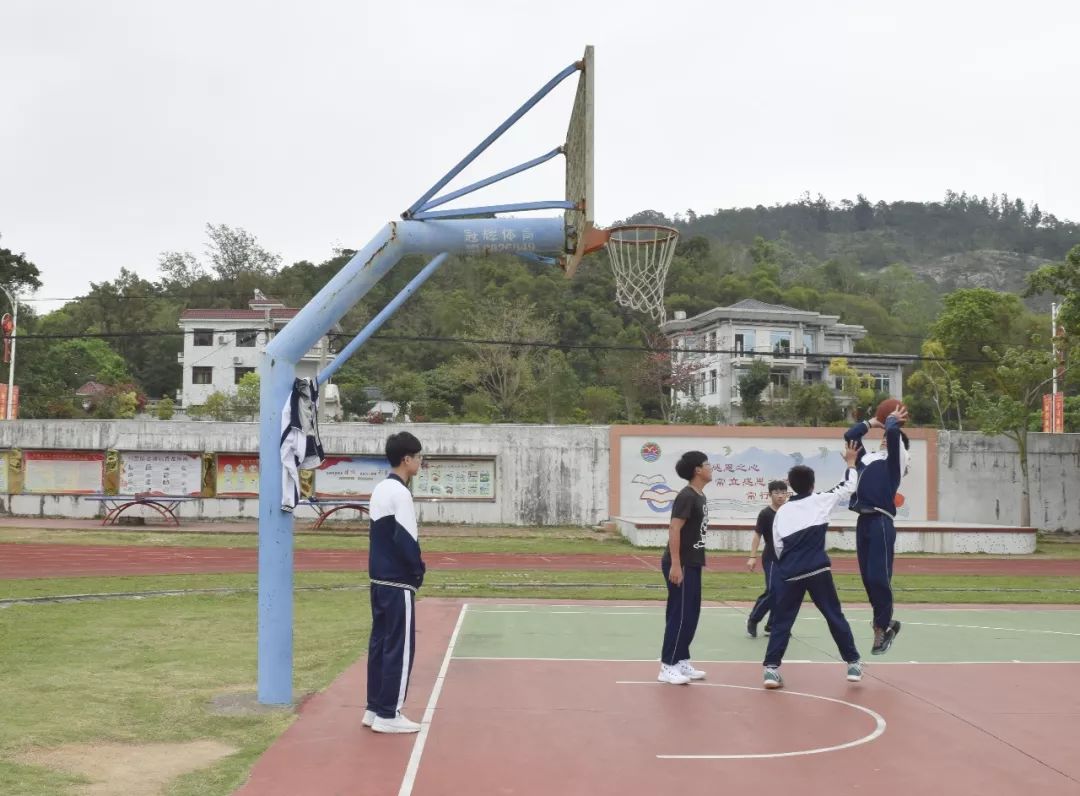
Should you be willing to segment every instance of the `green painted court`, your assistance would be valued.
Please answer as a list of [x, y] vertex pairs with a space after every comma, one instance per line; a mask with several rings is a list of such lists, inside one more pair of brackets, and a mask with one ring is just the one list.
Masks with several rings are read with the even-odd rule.
[[[454, 658], [657, 661], [663, 629], [663, 606], [594, 603], [574, 605], [497, 603], [469, 605], [454, 650]], [[1080, 609], [960, 608], [909, 608], [900, 604], [895, 615], [904, 625], [893, 649], [885, 656], [869, 656], [871, 633], [869, 608], [844, 608], [868, 669], [879, 664], [918, 663], [1015, 663], [1080, 662]], [[768, 637], [747, 638], [744, 631], [746, 609], [728, 606], [704, 606], [692, 652], [695, 662], [761, 662]], [[785, 662], [835, 662], [839, 658], [825, 622], [809, 603], [798, 616]]]

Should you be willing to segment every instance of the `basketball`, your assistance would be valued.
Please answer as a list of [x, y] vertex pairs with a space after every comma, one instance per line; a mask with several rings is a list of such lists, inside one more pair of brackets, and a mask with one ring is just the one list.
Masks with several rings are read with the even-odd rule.
[[899, 509], [904, 505], [905, 501], [904, 495], [898, 492], [895, 496], [894, 500], [894, 504], [895, 508]]
[[880, 423], [884, 424], [887, 417], [894, 411], [902, 405], [901, 401], [895, 398], [889, 398], [882, 401], [878, 406], [876, 410], [875, 417]]

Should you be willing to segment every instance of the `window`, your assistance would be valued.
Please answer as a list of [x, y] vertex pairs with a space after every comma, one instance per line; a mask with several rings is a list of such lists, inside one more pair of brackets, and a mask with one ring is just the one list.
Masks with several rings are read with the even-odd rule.
[[803, 372], [803, 379], [805, 384], [812, 384], [819, 383], [821, 379], [821, 373], [817, 371], [810, 371], [808, 370]]
[[717, 370], [714, 369], [709, 371], [709, 385], [708, 394], [717, 394]]
[[842, 391], [844, 388], [844, 383], [842, 377], [836, 376], [834, 379], [834, 388], [838, 391]]
[[192, 367], [192, 384], [212, 384], [213, 367], [200, 367]]
[[734, 347], [737, 354], [741, 354], [745, 351], [753, 351], [755, 346], [755, 336], [753, 331], [744, 330], [735, 334], [734, 339]]
[[257, 331], [251, 330], [242, 330], [236, 332], [236, 347], [253, 347], [256, 345], [257, 335]]
[[805, 353], [810, 354], [814, 353], [814, 338], [812, 334], [804, 332], [802, 337], [803, 345], [803, 349]]
[[234, 384], [239, 384], [244, 375], [255, 372], [257, 368], [251, 367], [234, 367]]
[[786, 398], [789, 393], [789, 385], [790, 383], [789, 374], [784, 372], [772, 372], [770, 375], [770, 396], [778, 398]]
[[738, 368], [733, 370], [733, 377], [731, 391], [731, 398], [740, 398], [739, 384], [742, 378], [749, 374], [749, 369], [743, 368]]
[[193, 335], [193, 346], [213, 346], [214, 329], [195, 329]]
[[785, 331], [783, 332], [772, 332], [770, 337], [771, 349], [774, 355], [780, 357], [786, 357], [790, 355], [791, 351], [791, 331]]
[[879, 393], [891, 394], [891, 378], [890, 374], [880, 373], [872, 373], [874, 381], [874, 390]]

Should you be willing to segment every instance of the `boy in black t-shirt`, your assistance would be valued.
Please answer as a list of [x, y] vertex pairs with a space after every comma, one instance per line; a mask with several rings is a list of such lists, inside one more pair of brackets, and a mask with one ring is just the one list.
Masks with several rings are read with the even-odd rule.
[[706, 454], [699, 451], [691, 451], [683, 454], [675, 468], [678, 475], [690, 482], [678, 493], [673, 506], [669, 528], [669, 541], [661, 563], [668, 591], [665, 632], [663, 641], [659, 682], [682, 684], [705, 678], [705, 673], [692, 667], [689, 648], [695, 634], [700, 613], [702, 569], [705, 563], [705, 548], [708, 523], [708, 508], [703, 489], [711, 481], [711, 470]]
[[[746, 632], [750, 638], [757, 638], [757, 625], [771, 612], [770, 585], [776, 558], [772, 537], [773, 521], [777, 511], [788, 500], [788, 487], [786, 481], [774, 480], [768, 484], [770, 504], [758, 514], [750, 556], [746, 564], [752, 573], [756, 564], [756, 555], [760, 542], [765, 543], [761, 557], [762, 569], [765, 579], [765, 591], [757, 599], [747, 619]], [[770, 634], [770, 624], [766, 622], [765, 633]]]

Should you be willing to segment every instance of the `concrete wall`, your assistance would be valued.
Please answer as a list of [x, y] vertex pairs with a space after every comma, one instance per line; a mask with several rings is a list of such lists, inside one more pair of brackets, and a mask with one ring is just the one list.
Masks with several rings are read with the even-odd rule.
[[[419, 518], [431, 522], [525, 525], [592, 525], [608, 520], [610, 440], [607, 426], [564, 426], [444, 424], [376, 425], [343, 423], [323, 425], [323, 440], [327, 454], [378, 454], [388, 434], [407, 428], [420, 437], [428, 454], [496, 456], [496, 501], [419, 501]], [[17, 420], [0, 422], [0, 448], [255, 453], [258, 449], [258, 426], [254, 423]], [[1006, 438], [988, 438], [978, 433], [941, 432], [938, 443], [939, 521], [961, 523], [1020, 524], [1020, 467], [1014, 444]], [[1049, 530], [1080, 531], [1080, 435], [1032, 435], [1030, 457], [1032, 525]], [[73, 496], [14, 495], [0, 497], [0, 510], [39, 516], [96, 516], [101, 507]], [[181, 506], [181, 515], [210, 518], [257, 517], [257, 500], [224, 498], [192, 501]], [[298, 517], [313, 516], [306, 509]]]
[[[428, 455], [496, 456], [496, 501], [417, 501], [419, 519], [430, 522], [525, 525], [594, 525], [606, 520], [608, 500], [608, 427], [576, 426], [416, 424], [411, 425], [335, 423], [322, 426], [322, 440], [327, 454], [380, 454], [387, 436], [405, 428], [418, 435]], [[140, 421], [71, 421], [23, 420], [0, 423], [0, 448], [44, 449], [250, 453], [258, 452], [258, 423], [239, 423]], [[0, 499], [12, 513], [42, 516], [96, 516], [100, 506], [77, 497], [33, 494]], [[257, 499], [217, 498], [190, 501], [180, 506], [180, 515], [210, 518], [258, 517]], [[314, 517], [310, 509], [300, 507], [297, 517]]]
[[[962, 522], [1020, 524], [1022, 474], [1015, 443], [1004, 437], [988, 437], [976, 432], [940, 432], [938, 441], [939, 519], [945, 522]], [[1029, 469], [1031, 525], [1046, 530], [1080, 531], [1080, 434], [1029, 434]]]

